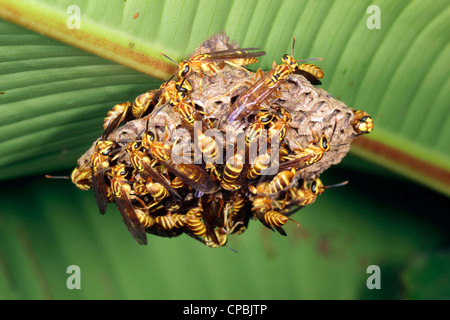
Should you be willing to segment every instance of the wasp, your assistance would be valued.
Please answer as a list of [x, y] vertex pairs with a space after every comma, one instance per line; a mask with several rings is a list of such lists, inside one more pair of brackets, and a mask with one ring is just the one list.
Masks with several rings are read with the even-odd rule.
[[267, 74], [263, 76], [241, 95], [235, 100], [231, 107], [231, 112], [227, 118], [227, 122], [230, 123], [243, 118], [249, 115], [258, 108], [260, 104], [266, 100], [281, 84], [282, 80], [284, 79], [280, 73], [282, 71], [273, 67]]
[[145, 228], [149, 228], [153, 226], [156, 222], [155, 218], [151, 215], [148, 213], [147, 213], [141, 209], [135, 208], [135, 213], [139, 221]]
[[297, 171], [295, 167], [290, 170], [282, 171], [277, 174], [269, 183], [267, 186], [266, 192], [271, 195], [274, 195], [279, 193], [286, 189], [290, 184], [294, 178]]
[[176, 213], [172, 213], [171, 215], [175, 222], [174, 228], [182, 228], [187, 226], [187, 215], [185, 214]]
[[127, 228], [135, 240], [140, 244], [147, 244], [147, 238], [144, 226], [141, 222], [130, 199], [130, 195], [132, 192], [131, 187], [127, 179], [128, 173], [125, 164], [119, 164], [110, 168], [112, 169], [109, 174], [111, 177], [111, 185], [117, 207]]
[[289, 191], [292, 203], [298, 206], [303, 207], [313, 203], [316, 200], [317, 196], [322, 194], [325, 189], [322, 181], [318, 178], [316, 178], [308, 185], [306, 181], [304, 181], [303, 186], [299, 188], [291, 188]]
[[299, 61], [322, 60], [322, 58], [315, 58], [309, 59], [297, 60], [293, 58], [293, 53], [295, 45], [295, 36], [293, 39], [293, 44], [291, 50], [291, 56], [287, 55], [283, 56], [283, 62], [289, 65], [293, 69], [292, 73], [300, 74], [304, 76], [313, 84], [320, 84], [322, 83], [318, 80], [323, 78], [324, 74], [323, 70], [319, 67], [312, 64], [298, 64]]
[[223, 189], [229, 191], [234, 191], [239, 190], [242, 186], [242, 184], [238, 183], [228, 183], [224, 181], [223, 180], [220, 184]]
[[223, 199], [215, 196], [207, 195], [203, 195], [200, 199], [199, 205], [202, 210], [202, 219], [206, 229], [205, 238], [206, 242], [214, 243], [220, 245], [221, 241], [217, 236], [215, 230], [218, 226], [220, 228], [224, 227], [223, 215], [224, 203]]
[[271, 158], [270, 154], [266, 153], [266, 154], [259, 155], [250, 166], [249, 170], [247, 172], [247, 177], [248, 179], [252, 179], [256, 178], [261, 175], [262, 175], [263, 171], [270, 167]]
[[[179, 79], [183, 79], [189, 76], [192, 72], [204, 74], [208, 73], [213, 74], [224, 68], [224, 63], [228, 63], [233, 65], [242, 67], [242, 66], [258, 62], [257, 57], [265, 55], [265, 51], [253, 51], [259, 48], [243, 48], [241, 49], [231, 49], [200, 54], [193, 55], [189, 60], [184, 60], [179, 63], [177, 74]], [[172, 59], [167, 56], [162, 54], [166, 58], [175, 63]], [[215, 64], [219, 62], [219, 65]]]
[[[190, 103], [182, 102], [175, 106], [176, 110], [180, 116], [185, 128], [189, 130], [197, 146], [205, 157], [208, 163], [215, 163], [220, 158], [221, 154], [220, 148], [216, 141], [211, 137], [205, 135], [203, 131], [204, 129], [207, 130], [206, 126], [199, 115], [200, 112], [196, 111], [194, 106]], [[201, 125], [196, 125], [195, 122], [201, 123]]]
[[196, 236], [203, 237], [206, 235], [206, 228], [205, 224], [201, 221], [202, 213], [203, 211], [201, 207], [196, 207], [191, 209], [185, 214], [177, 214], [177, 218], [176, 227], [187, 227], [191, 230], [192, 234]]
[[289, 207], [296, 206], [298, 207], [289, 213], [289, 216], [304, 207], [311, 204], [315, 201], [317, 197], [323, 193], [325, 189], [347, 185], [348, 181], [346, 181], [333, 185], [328, 186], [324, 186], [322, 182], [319, 178], [316, 178], [308, 185], [306, 181], [304, 181], [302, 186], [298, 188], [297, 187], [291, 188], [286, 196], [289, 195], [290, 199]]
[[[220, 148], [216, 141], [211, 137], [204, 134], [203, 130], [207, 128], [196, 110], [194, 104], [183, 101], [174, 105], [175, 110], [180, 116], [185, 128], [189, 130], [194, 139], [196, 145], [205, 157], [208, 163], [214, 163], [220, 158], [221, 154]], [[195, 125], [196, 122], [200, 123], [202, 125]]]
[[[322, 82], [318, 79], [322, 79], [324, 77], [324, 73], [322, 69], [319, 67], [315, 65], [311, 64], [300, 64], [295, 72], [296, 74], [300, 74], [302, 75], [314, 85], [320, 85], [321, 83]], [[322, 59], [318, 59], [316, 60], [320, 60]]]
[[245, 159], [244, 160], [245, 153], [244, 155], [245, 150], [243, 150], [228, 159], [223, 167], [221, 178], [222, 178], [220, 182], [223, 189], [230, 191], [235, 191], [240, 189], [245, 183], [245, 181], [242, 176], [245, 175], [246, 169], [248, 165], [244, 163]]
[[[312, 141], [307, 148], [304, 149], [299, 146], [299, 149], [294, 149], [294, 155], [289, 155], [282, 158], [287, 161], [280, 164], [279, 167], [281, 170], [295, 168], [298, 170], [305, 168], [321, 160], [325, 152], [329, 150], [329, 141], [326, 136], [322, 136], [319, 141]], [[314, 145], [315, 142], [320, 142], [319, 146]]]
[[246, 230], [246, 226], [248, 222], [249, 215], [246, 215], [244, 208], [246, 204], [246, 199], [242, 197], [238, 196], [232, 201], [227, 203], [224, 212], [224, 228], [227, 234], [232, 234], [230, 233], [240, 234]]
[[152, 112], [157, 104], [161, 95], [163, 90], [161, 88], [146, 92], [138, 96], [135, 100], [132, 105], [132, 114], [135, 119], [139, 119]]
[[223, 170], [223, 180], [226, 184], [230, 184], [234, 182], [238, 179], [241, 174], [244, 167], [244, 156], [243, 152], [240, 152], [229, 158], [226, 163]]
[[175, 106], [175, 111], [178, 113], [185, 128], [191, 131], [194, 129], [194, 125], [195, 121], [199, 120], [196, 114], [195, 106], [194, 106], [190, 103], [188, 103], [184, 101], [182, 101]]
[[85, 164], [77, 166], [72, 172], [70, 177], [68, 176], [58, 176], [46, 175], [46, 178], [53, 179], [70, 179], [76, 186], [78, 188], [82, 190], [88, 190], [92, 188], [92, 172], [91, 167], [89, 162], [85, 163]]
[[198, 207], [190, 210], [185, 214], [173, 214], [169, 213], [165, 215], [156, 217], [155, 221], [165, 229], [170, 230], [174, 228], [178, 228], [187, 227], [191, 230], [193, 235], [203, 237], [206, 233], [206, 228], [201, 219], [201, 212], [198, 211]]
[[104, 130], [102, 137], [105, 139], [115, 130], [122, 124], [128, 121], [132, 118], [132, 102], [126, 102], [124, 103], [116, 104], [107, 114], [104, 120], [103, 126]]
[[169, 230], [170, 230], [176, 227], [178, 220], [177, 221], [178, 218], [173, 215], [170, 212], [165, 215], [155, 217], [155, 222], [162, 226], [164, 229]]
[[285, 236], [287, 235], [283, 228], [276, 224], [271, 224], [272, 220], [271, 222], [270, 218], [268, 223], [265, 218], [266, 213], [274, 211], [274, 206], [275, 206], [281, 209], [281, 206], [274, 200], [264, 195], [267, 188], [268, 184], [269, 183], [265, 182], [260, 184], [256, 188], [250, 185], [248, 190], [255, 195], [250, 198], [252, 202], [252, 208], [251, 210], [261, 223], [272, 231], [274, 227], [281, 235]]
[[[128, 102], [117, 104], [108, 112], [104, 120], [103, 127], [104, 127], [103, 138], [107, 137], [122, 124], [130, 120], [134, 117], [135, 119], [139, 119], [152, 112], [154, 108], [158, 103], [160, 97], [163, 92], [162, 88], [158, 89], [152, 90], [138, 96], [133, 103]], [[175, 94], [171, 90], [170, 92], [171, 96]]]
[[[280, 142], [283, 141], [286, 136], [287, 132], [289, 131], [290, 127], [289, 123], [293, 120], [292, 119], [291, 115], [282, 108], [280, 108], [277, 115], [276, 114], [277, 119], [275, 122], [270, 125], [268, 132], [268, 137], [269, 141], [276, 141]], [[276, 140], [274, 140], [275, 138], [276, 136]]]
[[209, 162], [205, 164], [205, 168], [207, 172], [208, 172], [214, 181], [215, 183], [219, 183], [223, 181], [221, 172], [217, 164], [213, 164]]
[[137, 141], [128, 143], [126, 150], [129, 154], [131, 163], [135, 169], [141, 176], [146, 182], [146, 187], [149, 192], [155, 199], [157, 198], [161, 200], [170, 194], [177, 200], [181, 201], [182, 199], [176, 190], [171, 186], [171, 182], [169, 181], [162, 175], [152, 167], [153, 161], [141, 150], [142, 146], [142, 142], [135, 142]]
[[162, 106], [167, 103], [172, 106], [178, 105], [180, 103], [186, 100], [193, 89], [190, 83], [187, 79], [180, 79], [176, 81], [170, 79], [162, 84], [158, 90], [160, 92], [158, 95], [159, 100], [157, 104], [152, 108], [157, 110], [155, 112], [155, 116], [162, 108], [162, 107], [158, 109], [159, 106]]
[[[282, 227], [285, 224], [290, 220], [297, 224], [300, 228], [300, 225], [294, 220], [287, 217], [284, 213], [288, 213], [288, 210], [281, 207], [278, 202], [264, 195], [268, 187], [268, 183], [262, 183], [256, 188], [249, 188], [251, 192], [255, 194], [251, 199], [253, 202], [252, 212], [254, 212], [255, 216], [268, 228], [272, 230], [275, 228], [281, 235], [286, 236], [286, 233]], [[276, 206], [282, 212], [275, 210]]]
[[266, 127], [272, 123], [276, 117], [276, 114], [273, 113], [268, 111], [259, 111], [255, 116], [254, 121], [257, 122], [261, 123], [264, 127]]
[[263, 111], [258, 113], [255, 117], [254, 122], [248, 127], [247, 132], [245, 139], [246, 144], [249, 145], [256, 141], [259, 137], [264, 129], [273, 122], [275, 116], [276, 115], [267, 111]]
[[[307, 167], [321, 160], [325, 152], [329, 151], [330, 147], [331, 140], [327, 138], [325, 134], [323, 134], [320, 137], [314, 133], [313, 133], [315, 140], [313, 140], [308, 143], [308, 147], [304, 149], [297, 143], [298, 148], [293, 150], [295, 155], [288, 155], [283, 157], [284, 162], [280, 164], [280, 168], [283, 169], [295, 167], [298, 169]], [[332, 138], [334, 134], [337, 124], [335, 124], [331, 137]]]
[[180, 189], [184, 187], [185, 187], [185, 185], [183, 181], [178, 177], [176, 176], [171, 182], [171, 186], [176, 189]]
[[[140, 202], [143, 208], [150, 209], [152, 213], [157, 211], [161, 209], [166, 209], [165, 205], [170, 206], [168, 205], [160, 203], [169, 196], [169, 193], [165, 187], [160, 184], [156, 183], [152, 184], [149, 177], [147, 181], [139, 175], [135, 175], [134, 180], [132, 184], [132, 191], [130, 194], [130, 198], [136, 200]], [[153, 201], [148, 205], [145, 203], [149, 201], [146, 195], [149, 195], [153, 197]], [[145, 202], [140, 199], [144, 198]], [[180, 201], [178, 199], [173, 201]]]
[[354, 115], [354, 117], [351, 123], [353, 127], [357, 134], [358, 135], [367, 134], [371, 132], [373, 128], [373, 120], [371, 116], [367, 113], [361, 110], [357, 110], [351, 109]]
[[111, 158], [112, 152], [116, 149], [117, 145], [115, 142], [108, 140], [98, 140], [95, 145], [95, 150], [90, 159], [92, 182], [95, 198], [101, 214], [105, 214], [106, 212], [108, 201], [107, 190], [107, 186], [105, 180], [106, 176], [105, 175], [106, 170], [110, 167], [110, 163], [113, 158]]
[[177, 88], [178, 91], [170, 98], [169, 103], [173, 108], [176, 113], [178, 113], [185, 128], [189, 130], [192, 135], [194, 131], [195, 121], [202, 121], [202, 128], [205, 127], [199, 114], [203, 112], [197, 111], [193, 102], [191, 101], [188, 102], [187, 99], [191, 90], [192, 90], [189, 84], [189, 89], [183, 87], [184, 83], [188, 80], [183, 79], [180, 84]]
[[146, 180], [139, 175], [135, 175], [133, 180], [132, 187], [133, 193], [138, 196], [144, 196], [148, 194], [149, 193], [146, 186]]
[[228, 240], [228, 238], [227, 233], [220, 228], [221, 229], [216, 229], [214, 230], [214, 234], [215, 240], [212, 236], [208, 235], [205, 236], [205, 243], [208, 247], [215, 248], [222, 246], [225, 246]]
[[174, 106], [187, 99], [189, 95], [192, 91], [193, 90], [191, 85], [189, 81], [188, 80], [184, 78], [174, 82], [174, 86], [165, 89], [165, 96], [167, 100], [168, 103], [172, 106]]
[[295, 223], [298, 227], [302, 226], [296, 221], [287, 217], [287, 216], [277, 211], [270, 211], [264, 213], [264, 219], [267, 224], [271, 226], [279, 228], [288, 222], [289, 220]]
[[164, 199], [170, 195], [170, 194], [167, 188], [163, 185], [161, 183], [155, 182], [150, 178], [148, 178], [146, 183], [146, 187], [148, 191], [149, 194], [154, 198], [156, 202], [160, 202]]
[[[231, 112], [226, 120], [229, 123], [242, 119], [250, 114], [255, 110], [274, 92], [279, 88], [282, 83], [287, 79], [289, 75], [299, 70], [298, 61], [304, 61], [302, 60], [295, 60], [293, 57], [293, 50], [295, 43], [295, 37], [294, 40], [291, 55], [285, 54], [282, 58], [282, 65], [275, 65], [267, 74], [263, 76], [241, 95], [234, 102], [231, 107]], [[261, 74], [262, 73], [259, 69], [257, 73]]]
[[199, 191], [205, 193], [212, 193], [217, 191], [217, 187], [212, 179], [204, 169], [194, 164], [178, 163], [173, 162], [171, 158], [171, 147], [165, 144], [164, 142], [157, 140], [156, 135], [150, 131], [145, 131], [142, 141], [142, 145], [156, 160], [164, 165], [170, 172], [176, 176], [186, 184]]
[[197, 147], [198, 147], [209, 163], [215, 163], [220, 157], [222, 153], [220, 148], [217, 142], [211, 136], [206, 136], [201, 127], [202, 126], [197, 126], [194, 128], [196, 135], [195, 139]]
[[88, 190], [92, 188], [92, 172], [89, 163], [85, 163], [84, 165], [78, 166], [72, 171], [71, 176], [71, 180], [79, 189], [84, 190]]
[[180, 228], [188, 226], [188, 219], [191, 215], [195, 215], [196, 217], [201, 218], [201, 214], [202, 210], [200, 207], [195, 207], [191, 209], [185, 214], [175, 213], [171, 214], [175, 221], [175, 226], [176, 228]]
[[188, 212], [186, 215], [186, 222], [188, 227], [192, 232], [193, 234], [198, 236], [203, 237], [206, 235], [207, 231], [205, 224], [203, 223], [201, 219], [196, 212], [192, 213], [193, 212]]

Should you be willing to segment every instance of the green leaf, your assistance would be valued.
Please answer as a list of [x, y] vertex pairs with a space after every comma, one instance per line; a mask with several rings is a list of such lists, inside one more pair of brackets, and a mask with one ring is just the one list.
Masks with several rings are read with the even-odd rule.
[[[138, 246], [126, 229], [116, 208], [111, 204], [105, 216], [99, 215], [92, 191], [81, 191], [65, 180], [46, 180], [42, 177], [33, 177], [0, 183], [0, 294], [0, 299], [281, 299], [395, 299], [404, 297], [405, 289], [398, 275], [412, 256], [421, 254], [444, 243], [449, 236], [437, 221], [425, 221], [419, 217], [431, 200], [437, 205], [445, 205], [444, 198], [397, 181], [370, 177], [372, 182], [368, 187], [365, 178], [355, 171], [332, 170], [324, 174], [324, 183], [330, 184], [347, 179], [351, 181], [347, 186], [328, 190], [311, 205], [290, 217], [302, 224], [300, 229], [291, 221], [285, 226], [288, 236], [284, 237], [267, 229], [257, 220], [251, 220], [247, 231], [239, 235], [231, 235], [227, 244], [238, 253], [224, 247], [211, 249], [185, 235], [170, 239], [149, 235], [149, 246]], [[381, 290], [369, 290], [366, 285], [369, 265], [379, 265], [381, 272]], [[72, 264], [81, 268], [81, 290], [67, 289], [67, 269]], [[407, 190], [410, 198], [422, 198], [424, 202], [407, 204], [403, 195], [391, 196], [399, 189]], [[398, 205], [399, 196], [405, 205]]]
[[411, 260], [408, 266], [404, 271], [402, 275], [402, 279], [406, 287], [408, 298], [422, 300], [428, 299], [439, 300], [448, 300], [450, 297], [450, 252], [441, 250], [436, 252], [416, 254]]

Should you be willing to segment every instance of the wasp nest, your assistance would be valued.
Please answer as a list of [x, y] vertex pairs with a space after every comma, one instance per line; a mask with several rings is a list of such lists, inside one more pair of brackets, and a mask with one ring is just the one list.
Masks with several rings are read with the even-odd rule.
[[311, 64], [300, 64], [290, 55], [283, 56], [282, 63], [265, 72], [259, 70], [255, 73], [245, 69], [266, 52], [251, 48], [239, 49], [222, 33], [205, 41], [190, 58], [179, 63], [177, 74], [158, 88], [138, 96], [135, 101], [118, 104], [107, 114], [104, 123], [104, 133], [78, 161], [78, 165], [72, 174], [72, 180], [81, 189], [93, 189], [101, 213], [105, 213], [108, 202], [115, 202], [129, 231], [139, 244], [147, 244], [147, 233], [170, 238], [185, 233], [210, 247], [224, 246], [230, 234], [238, 234], [245, 231], [251, 218], [259, 220], [266, 227], [286, 236], [282, 226], [290, 220], [289, 216], [296, 210], [311, 204], [325, 189], [319, 178], [320, 174], [332, 165], [339, 163], [349, 150], [353, 137], [372, 131], [372, 119], [364, 112], [351, 109], [317, 86], [323, 76], [322, 70]]

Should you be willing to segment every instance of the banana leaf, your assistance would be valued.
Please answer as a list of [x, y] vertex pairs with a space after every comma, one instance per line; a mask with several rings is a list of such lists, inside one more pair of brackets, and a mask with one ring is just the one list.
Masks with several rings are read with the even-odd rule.
[[[449, 95], [449, 5], [445, 0], [427, 4], [422, 1], [193, 1], [102, 1], [0, 0], [0, 134], [0, 297], [6, 299], [357, 299], [436, 297], [428, 294], [417, 295], [427, 280], [410, 285], [417, 268], [409, 272], [408, 264], [412, 256], [429, 253], [448, 243], [448, 198], [450, 194]], [[285, 238], [266, 230], [254, 220], [244, 234], [230, 239], [229, 246], [238, 251], [207, 248], [185, 236], [170, 239], [151, 237], [149, 247], [138, 247], [127, 232], [116, 209], [111, 206], [106, 216], [97, 215], [93, 193], [79, 191], [67, 181], [50, 181], [43, 178], [45, 173], [70, 173], [78, 158], [102, 132], [102, 121], [108, 110], [117, 103], [133, 100], [139, 94], [157, 87], [172, 75], [177, 67], [159, 54], [164, 53], [176, 61], [186, 58], [206, 38], [223, 30], [242, 47], [260, 47], [268, 53], [253, 68], [266, 70], [285, 53], [291, 52], [293, 36], [297, 40], [293, 56], [300, 58], [320, 57], [325, 60], [316, 63], [326, 72], [321, 87], [350, 106], [370, 113], [374, 120], [374, 132], [355, 140], [350, 155], [323, 177], [326, 185], [349, 179], [349, 186], [328, 191], [313, 204], [293, 216], [302, 226], [301, 230], [294, 224], [286, 228], [289, 236]], [[382, 290], [369, 290], [366, 285], [368, 265], [379, 265], [382, 273]], [[78, 265], [82, 273], [82, 290], [69, 290], [66, 284], [69, 265]], [[439, 275], [448, 276], [447, 270], [438, 267]], [[444, 289], [439, 297], [447, 297]]]

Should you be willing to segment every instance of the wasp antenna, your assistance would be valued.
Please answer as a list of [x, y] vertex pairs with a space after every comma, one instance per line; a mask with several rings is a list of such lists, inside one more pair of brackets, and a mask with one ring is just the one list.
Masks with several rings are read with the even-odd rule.
[[322, 188], [326, 189], [330, 188], [339, 187], [347, 185], [349, 181], [347, 180], [348, 181], [344, 181], [340, 183], [328, 186], [325, 186]]
[[[134, 182], [132, 181], [125, 180], [127, 181], [123, 181], [123, 183], [126, 183], [130, 185], [133, 185]], [[141, 203], [141, 206], [142, 204], [145, 208], [145, 203], [141, 202], [141, 201], [143, 201], [137, 197], [136, 196], [136, 200], [140, 201]], [[127, 166], [125, 167], [130, 167], [128, 166]]]
[[66, 176], [57, 176], [49, 175], [45, 175], [46, 178], [51, 179], [71, 179], [70, 177]]
[[107, 168], [105, 168], [98, 171], [95, 173], [102, 173], [106, 171], [111, 170], [111, 168], [109, 167]]
[[288, 220], [292, 221], [294, 223], [300, 228], [301, 228], [301, 225], [296, 221], [292, 219], [288, 218]]
[[346, 143], [341, 143], [343, 144], [333, 145], [336, 147], [347, 145]]
[[[155, 110], [152, 112], [152, 116], [156, 116], [160, 111], [166, 107], [166, 104], [163, 105], [158, 109], [155, 111]], [[149, 120], [147, 117], [146, 131], [148, 131], [148, 120]], [[154, 115], [153, 113], [154, 111]]]
[[[180, 85], [175, 84], [177, 85], [175, 87], [179, 93], [181, 90], [179, 89], [183, 88], [183, 85], [186, 80], [187, 77], [183, 77], [181, 82]], [[173, 76], [172, 77], [173, 79]]]
[[165, 135], [163, 141], [163, 142], [167, 142], [166, 141], [169, 137], [169, 129], [167, 121], [167, 119], [168, 118], [164, 117], [165, 127]]
[[[122, 151], [119, 147], [118, 149], [112, 150], [110, 154], [111, 155], [113, 155], [120, 152], [121, 151]], [[116, 159], [115, 157], [114, 159]]]
[[237, 250], [233, 248], [226, 245], [223, 245], [233, 252], [235, 253], [239, 252]]
[[175, 76], [175, 74], [171, 76], [165, 83], [167, 86], [167, 83], [171, 81]]
[[296, 60], [299, 61], [303, 62], [306, 61], [323, 61], [323, 58], [307, 58], [309, 59]]
[[[146, 132], [147, 128], [142, 130], [141, 131], [140, 133], [139, 131], [139, 135], [138, 133], [137, 138], [140, 138], [143, 133]], [[139, 141], [141, 140], [136, 140]]]
[[293, 37], [293, 42], [291, 50], [291, 57], [293, 57], [295, 42], [295, 37]]
[[183, 85], [186, 79], [186, 77], [184, 77], [179, 87], [181, 88]]
[[330, 138], [330, 142], [331, 142], [335, 132], [337, 125], [337, 120], [335, 117], [335, 125], [334, 125], [332, 133]]
[[160, 53], [161, 55], [175, 64], [178, 65], [178, 63], [176, 62], [168, 56], [162, 53]]
[[[134, 142], [138, 142], [141, 140], [131, 139], [123, 139], [115, 142], [118, 143], [123, 143]], [[114, 149], [112, 152], [115, 151]], [[142, 130], [141, 133], [143, 132]]]

